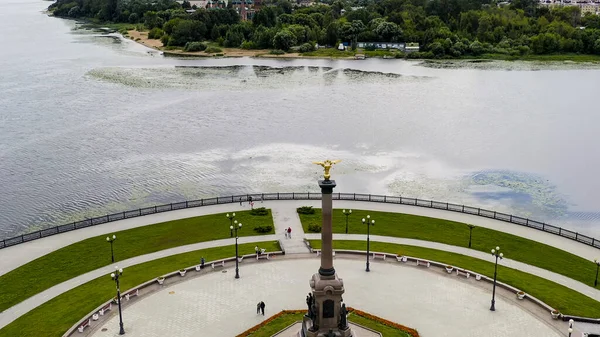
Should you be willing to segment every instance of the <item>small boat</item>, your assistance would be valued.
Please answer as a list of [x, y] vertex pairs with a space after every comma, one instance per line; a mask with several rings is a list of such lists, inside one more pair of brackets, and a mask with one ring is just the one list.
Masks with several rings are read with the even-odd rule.
[[364, 54], [357, 54], [354, 56], [355, 60], [364, 60], [366, 58]]

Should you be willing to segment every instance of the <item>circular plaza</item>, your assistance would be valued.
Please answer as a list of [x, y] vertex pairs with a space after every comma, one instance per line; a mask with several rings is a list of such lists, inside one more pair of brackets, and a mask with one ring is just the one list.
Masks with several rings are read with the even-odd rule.
[[[335, 260], [336, 271], [343, 280], [346, 290], [344, 302], [353, 307], [392, 321], [417, 329], [420, 335], [426, 337], [526, 336], [531, 337], [546, 337], [561, 336], [560, 332], [543, 318], [541, 313], [522, 306], [502, 296], [497, 297], [497, 312], [489, 311], [490, 285], [483, 286], [473, 278], [468, 279], [458, 278], [438, 269], [419, 268], [407, 266], [396, 261], [372, 263], [371, 273], [365, 273], [363, 258], [338, 256]], [[318, 269], [319, 259], [307, 256], [303, 258], [276, 257], [270, 262], [247, 265], [241, 264], [241, 279], [233, 278], [234, 269], [213, 272], [162, 289], [146, 297], [141, 298], [123, 311], [127, 324], [127, 335], [137, 337], [182, 336], [205, 336], [224, 337], [235, 336], [264, 320], [264, 316], [256, 314], [256, 303], [262, 301], [266, 303], [265, 316], [270, 316], [284, 310], [305, 308], [304, 297], [309, 290], [308, 279]], [[118, 315], [95, 328], [94, 337], [118, 336]]]

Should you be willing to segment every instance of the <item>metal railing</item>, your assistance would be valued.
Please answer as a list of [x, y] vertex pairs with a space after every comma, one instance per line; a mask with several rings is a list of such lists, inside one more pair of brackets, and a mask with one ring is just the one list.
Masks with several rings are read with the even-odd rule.
[[[0, 240], [0, 249], [46, 237], [74, 230], [120, 220], [168, 211], [212, 205], [234, 203], [248, 201], [251, 196], [255, 201], [262, 200], [321, 200], [321, 193], [313, 193], [307, 192], [299, 193], [294, 192], [290, 193], [260, 193], [211, 198], [159, 205], [111, 214], [53, 227], [6, 239]], [[600, 240], [560, 227], [522, 217], [474, 207], [443, 202], [394, 196], [348, 193], [332, 193], [333, 200], [344, 200], [374, 202], [417, 206], [457, 212], [490, 218], [528, 227], [564, 237], [600, 249]]]

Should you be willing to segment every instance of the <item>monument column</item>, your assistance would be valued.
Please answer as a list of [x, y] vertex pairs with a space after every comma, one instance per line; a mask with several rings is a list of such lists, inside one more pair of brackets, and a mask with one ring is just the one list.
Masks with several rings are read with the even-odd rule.
[[329, 277], [333, 278], [335, 274], [335, 270], [333, 266], [332, 232], [332, 198], [333, 188], [335, 188], [336, 184], [334, 180], [320, 180], [319, 184], [322, 194], [322, 217], [321, 240], [322, 244], [321, 257], [321, 265], [318, 273], [325, 278]]

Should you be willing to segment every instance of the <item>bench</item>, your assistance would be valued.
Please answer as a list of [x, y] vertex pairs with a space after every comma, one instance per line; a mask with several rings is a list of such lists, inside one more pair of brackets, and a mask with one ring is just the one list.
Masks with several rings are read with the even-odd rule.
[[469, 272], [465, 270], [461, 270], [457, 268], [456, 271], [456, 275], [459, 276], [462, 274], [464, 276], [468, 279], [470, 278], [470, 274]]
[[225, 265], [225, 261], [223, 260], [220, 262], [215, 262], [211, 264], [213, 270], [214, 269], [218, 267], [224, 267]]
[[416, 259], [416, 264], [417, 266], [422, 265], [424, 265], [429, 268], [430, 267], [430, 263], [429, 261]]
[[108, 311], [112, 309], [112, 302], [109, 302], [108, 304], [103, 307], [99, 310], [99, 313], [102, 317], [106, 312], [107, 311]]
[[270, 258], [270, 253], [259, 253], [261, 254], [257, 254], [256, 257], [257, 260], [261, 259], [265, 259], [269, 260]]
[[373, 253], [373, 259], [380, 258], [384, 260], [386, 259], [386, 254], [380, 253]]
[[78, 330], [80, 333], [84, 333], [83, 332], [85, 328], [90, 326], [91, 322], [91, 321], [89, 318], [81, 324], [78, 328]]
[[[317, 256], [320, 256], [321, 254], [321, 250], [317, 250], [316, 252]], [[335, 250], [332, 251], [332, 256], [335, 257]]]
[[125, 294], [124, 296], [127, 301], [129, 301], [130, 297], [137, 296], [139, 295], [139, 289], [135, 289]]

